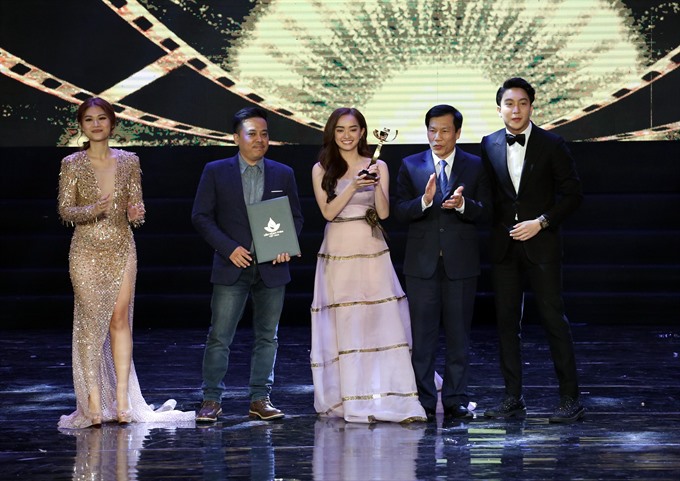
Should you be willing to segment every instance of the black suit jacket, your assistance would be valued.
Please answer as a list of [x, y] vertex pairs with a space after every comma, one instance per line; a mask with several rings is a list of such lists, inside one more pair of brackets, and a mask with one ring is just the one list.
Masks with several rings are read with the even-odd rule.
[[[236, 282], [242, 271], [228, 259], [231, 254], [239, 245], [249, 249], [252, 243], [252, 236], [245, 203], [238, 157], [238, 155], [230, 158], [219, 160], [206, 164], [197, 189], [192, 212], [192, 222], [199, 233], [215, 250], [212, 269], [211, 282], [217, 284], [230, 285]], [[296, 229], [299, 236], [303, 223], [303, 219], [293, 170], [289, 166], [264, 158], [264, 186], [262, 201], [278, 197], [288, 196]], [[286, 284], [290, 281], [290, 276], [288, 263], [275, 264], [265, 263], [257, 265], [265, 286], [274, 287]]]
[[[479, 157], [465, 152], [457, 146], [449, 182], [449, 189], [443, 196], [438, 190], [431, 207], [423, 211], [421, 205], [421, 199], [430, 175], [435, 172], [430, 149], [403, 159], [397, 179], [397, 199], [392, 210], [397, 220], [409, 224], [403, 270], [405, 275], [428, 279], [435, 273], [441, 252], [447, 276], [451, 279], [461, 279], [479, 275], [480, 271], [478, 224], [486, 218], [490, 199], [490, 189], [486, 173]], [[463, 215], [453, 210], [443, 210], [440, 206], [444, 198], [448, 197], [459, 185], [464, 185], [465, 209]]]
[[575, 163], [563, 138], [540, 128], [534, 124], [527, 145], [525, 158], [519, 186], [519, 192], [515, 192], [507, 166], [506, 130], [502, 129], [483, 138], [481, 144], [482, 159], [490, 177], [493, 195], [493, 220], [491, 242], [491, 262], [501, 262], [505, 256], [512, 241], [508, 233], [509, 229], [518, 222], [535, 219], [541, 215], [549, 217], [550, 227], [542, 230], [534, 237], [522, 243], [528, 257], [532, 262], [539, 263], [555, 262], [561, 260], [562, 250], [560, 231], [560, 226], [565, 219], [580, 206], [583, 198], [581, 183], [575, 167]]

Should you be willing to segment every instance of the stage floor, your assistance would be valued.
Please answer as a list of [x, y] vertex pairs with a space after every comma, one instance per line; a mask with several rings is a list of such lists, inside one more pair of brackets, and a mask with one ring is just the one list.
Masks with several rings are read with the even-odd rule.
[[[281, 324], [273, 403], [288, 415], [277, 422], [252, 421], [247, 416], [247, 393], [250, 329], [240, 329], [232, 353], [221, 422], [207, 427], [191, 424], [177, 426], [134, 424], [123, 428], [111, 423], [100, 428], [61, 432], [56, 426], [59, 415], [71, 413], [75, 406], [71, 377], [71, 333], [63, 330], [2, 331], [0, 342], [0, 479], [49, 480], [222, 480], [226, 479], [337, 480], [543, 480], [552, 479], [609, 480], [677, 480], [680, 472], [680, 327], [573, 325], [586, 418], [572, 425], [552, 425], [546, 420], [557, 402], [557, 387], [543, 332], [537, 325], [524, 328], [525, 393], [529, 414], [525, 420], [500, 421], [484, 419], [482, 413], [502, 396], [502, 382], [497, 363], [496, 334], [491, 326], [473, 327], [471, 397], [478, 405], [479, 416], [469, 422], [447, 422], [439, 415], [436, 423], [403, 425], [386, 423], [364, 425], [319, 418], [315, 415], [309, 357], [310, 329]], [[196, 410], [200, 403], [201, 362], [207, 327], [199, 329], [195, 328], [182, 330], [136, 328], [134, 359], [146, 401], [158, 405], [174, 397], [182, 410]]]

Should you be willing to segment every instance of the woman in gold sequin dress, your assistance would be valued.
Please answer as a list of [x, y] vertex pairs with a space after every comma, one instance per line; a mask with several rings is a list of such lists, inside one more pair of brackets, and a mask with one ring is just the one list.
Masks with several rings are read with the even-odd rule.
[[395, 422], [426, 421], [425, 412], [419, 402], [410, 356], [411, 333], [407, 300], [394, 270], [384, 236], [376, 218], [385, 219], [389, 214], [389, 174], [386, 164], [381, 160], [367, 169], [376, 179], [358, 173], [369, 165], [370, 155], [366, 138], [366, 120], [357, 109], [341, 108], [332, 113], [325, 127], [323, 143], [318, 163], [313, 166], [312, 177], [316, 200], [327, 223], [323, 242], [318, 253], [312, 309], [312, 340], [311, 359], [314, 387], [315, 411], [323, 416], [341, 417], [350, 422], [391, 421]]
[[74, 292], [73, 346], [72, 351], [73, 377], [77, 408], [72, 414], [60, 417], [59, 428], [80, 428], [99, 425], [103, 422], [115, 420], [122, 424], [133, 422], [192, 421], [195, 415], [173, 410], [175, 404], [171, 399], [155, 412], [143, 399], [132, 360], [132, 322], [137, 259], [131, 227], [143, 224], [145, 211], [142, 196], [140, 160], [135, 154], [110, 148], [108, 142], [116, 122], [114, 110], [109, 103], [99, 98], [91, 98], [80, 105], [76, 118], [87, 140], [83, 150], [62, 159], [59, 183], [59, 214], [64, 222], [75, 225], [69, 256], [70, 274]]

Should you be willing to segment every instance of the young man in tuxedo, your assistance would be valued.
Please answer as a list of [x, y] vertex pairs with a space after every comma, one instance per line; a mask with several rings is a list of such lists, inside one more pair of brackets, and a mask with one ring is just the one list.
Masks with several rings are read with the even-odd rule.
[[581, 185], [574, 161], [563, 138], [535, 126], [531, 121], [535, 91], [525, 79], [511, 78], [503, 83], [496, 95], [497, 110], [506, 127], [485, 137], [481, 141], [482, 160], [490, 176], [493, 199], [493, 221], [491, 237], [491, 251], [492, 273], [500, 347], [500, 364], [505, 383], [505, 398], [496, 406], [485, 411], [485, 417], [504, 418], [526, 415], [526, 407], [522, 390], [521, 329], [525, 282], [529, 284], [534, 292], [542, 325], [545, 330], [559, 384], [560, 403], [550, 417], [549, 422], [574, 422], [585, 414], [581, 404], [572, 336], [562, 297], [562, 249], [560, 224], [579, 207], [583, 197]]
[[269, 145], [269, 135], [266, 110], [250, 106], [236, 113], [233, 120], [234, 140], [238, 147], [238, 155], [208, 163], [205, 167], [198, 186], [192, 213], [192, 222], [199, 233], [214, 250], [211, 280], [213, 287], [211, 305], [212, 317], [203, 360], [203, 402], [196, 416], [197, 422], [215, 422], [222, 411], [220, 402], [225, 388], [223, 379], [227, 372], [231, 344], [248, 299], [252, 299], [254, 343], [251, 359], [249, 390], [250, 404], [249, 417], [267, 420], [282, 418], [285, 414], [271, 404], [270, 395], [274, 377], [274, 366], [278, 344], [277, 332], [285, 294], [285, 285], [291, 280], [289, 270], [290, 254], [281, 252], [273, 262], [257, 263], [246, 205], [282, 196], [288, 196], [296, 230], [299, 236], [303, 222], [294, 173], [290, 167], [264, 157]]
[[460, 136], [463, 120], [462, 114], [451, 105], [436, 105], [426, 113], [425, 122], [430, 149], [404, 158], [397, 179], [397, 200], [394, 207], [395, 218], [409, 225], [403, 269], [409, 303], [413, 339], [412, 360], [420, 401], [429, 419], [434, 421], [437, 402], [437, 390], [435, 384], [435, 362], [441, 325], [445, 335], [446, 349], [441, 398], [446, 418], [470, 419], [474, 415], [468, 410], [469, 348], [471, 325], [480, 265], [478, 225], [488, 217], [490, 198], [489, 182], [479, 157], [463, 151], [456, 143]]

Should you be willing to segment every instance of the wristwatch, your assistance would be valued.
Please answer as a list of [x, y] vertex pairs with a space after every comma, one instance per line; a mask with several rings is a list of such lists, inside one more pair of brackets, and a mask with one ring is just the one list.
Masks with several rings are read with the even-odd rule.
[[544, 215], [541, 215], [538, 219], [540, 226], [542, 230], [548, 228], [549, 226], [549, 222], [548, 218]]

